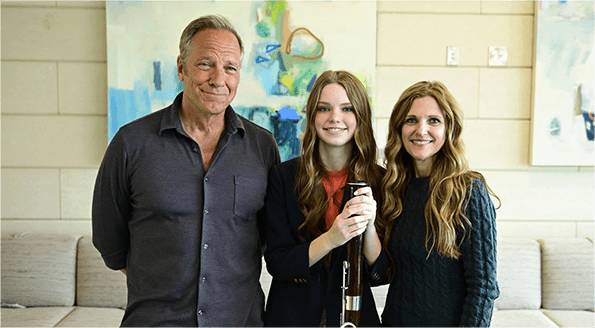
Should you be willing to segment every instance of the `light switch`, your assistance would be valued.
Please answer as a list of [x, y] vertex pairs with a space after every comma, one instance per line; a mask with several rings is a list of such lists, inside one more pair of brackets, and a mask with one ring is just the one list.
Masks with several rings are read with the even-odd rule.
[[508, 57], [507, 52], [507, 47], [502, 47], [490, 46], [489, 49], [489, 66], [507, 66]]
[[454, 66], [458, 65], [459, 61], [459, 47], [450, 46], [448, 47], [447, 48], [447, 65], [451, 66], [454, 65]]

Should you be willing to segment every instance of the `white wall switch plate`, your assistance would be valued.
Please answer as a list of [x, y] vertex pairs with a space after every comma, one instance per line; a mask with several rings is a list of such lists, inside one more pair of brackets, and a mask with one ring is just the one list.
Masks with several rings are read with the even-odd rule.
[[489, 66], [507, 66], [508, 62], [507, 47], [502, 47], [490, 46], [489, 49]]
[[451, 66], [454, 65], [458, 65], [459, 61], [459, 47], [458, 47], [451, 46], [447, 47], [447, 65]]

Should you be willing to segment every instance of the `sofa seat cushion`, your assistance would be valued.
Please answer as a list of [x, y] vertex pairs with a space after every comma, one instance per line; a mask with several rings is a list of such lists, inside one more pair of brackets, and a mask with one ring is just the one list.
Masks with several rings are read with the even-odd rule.
[[116, 308], [81, 307], [77, 307], [56, 326], [61, 327], [119, 327], [124, 315], [124, 310]]
[[559, 327], [550, 319], [540, 310], [494, 310], [490, 327]]
[[77, 253], [77, 244], [78, 238], [70, 235], [53, 233], [22, 233], [14, 234], [2, 232], [1, 239], [1, 250], [2, 254], [1, 265], [1, 283], [2, 303], [19, 304], [25, 306], [73, 306], [75, 301], [75, 277]]
[[1, 327], [54, 327], [65, 317], [74, 310], [74, 307], [34, 307], [30, 308], [19, 309], [1, 308]]
[[541, 306], [541, 256], [540, 245], [537, 241], [532, 239], [512, 238], [502, 238], [498, 240], [497, 251], [497, 278], [501, 294], [495, 302], [495, 307], [499, 309], [521, 309], [538, 310]]
[[543, 308], [551, 310], [592, 310], [594, 306], [594, 247], [592, 242], [585, 238], [550, 238], [539, 240], [542, 251], [542, 285]]
[[76, 303], [78, 306], [97, 307], [125, 308], [127, 304], [127, 290], [126, 277], [122, 272], [109, 269], [105, 264], [100, 254], [93, 244], [91, 236], [84, 236], [79, 240], [77, 270], [77, 288]]
[[547, 316], [559, 326], [562, 327], [595, 327], [595, 313], [591, 311], [553, 310], [543, 310], [544, 314]]

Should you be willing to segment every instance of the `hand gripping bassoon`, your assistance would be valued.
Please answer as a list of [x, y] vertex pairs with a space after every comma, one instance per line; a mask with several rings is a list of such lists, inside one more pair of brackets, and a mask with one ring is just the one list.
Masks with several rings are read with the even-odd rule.
[[[363, 234], [351, 239], [347, 245], [347, 259], [343, 263], [342, 303], [342, 311], [340, 321], [341, 327], [355, 327], [360, 326], [361, 320], [361, 300], [363, 292], [363, 250], [364, 238]], [[367, 186], [367, 183], [363, 181], [347, 181], [348, 191], [348, 200], [354, 197], [354, 192], [358, 189]]]

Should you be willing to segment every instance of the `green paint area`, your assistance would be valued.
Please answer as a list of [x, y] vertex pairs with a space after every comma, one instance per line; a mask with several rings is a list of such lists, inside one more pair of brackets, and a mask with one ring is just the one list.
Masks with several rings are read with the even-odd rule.
[[263, 20], [263, 21], [257, 24], [256, 27], [256, 31], [259, 36], [265, 38], [270, 37], [271, 33], [271, 30], [268, 23]]

